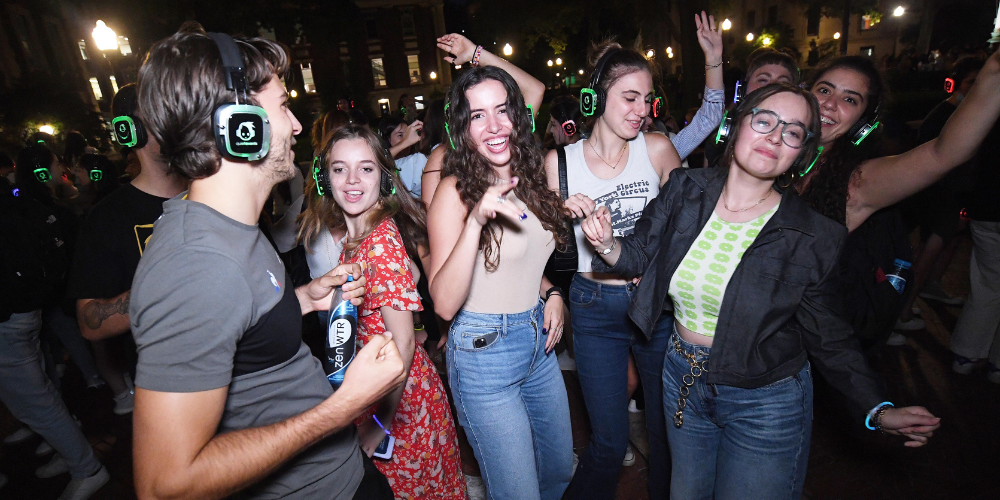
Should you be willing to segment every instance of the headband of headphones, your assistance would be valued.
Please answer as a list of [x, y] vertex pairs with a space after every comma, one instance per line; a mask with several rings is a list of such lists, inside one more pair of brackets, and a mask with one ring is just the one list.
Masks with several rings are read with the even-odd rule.
[[262, 107], [246, 104], [249, 94], [243, 58], [235, 40], [227, 34], [219, 33], [208, 33], [209, 37], [214, 41], [219, 50], [224, 69], [226, 88], [235, 92], [235, 104], [225, 104], [216, 109], [213, 118], [213, 129], [219, 151], [226, 159], [257, 161], [263, 159], [269, 150], [271, 132], [267, 112]]
[[605, 70], [605, 67], [613, 56], [623, 51], [624, 49], [613, 48], [608, 50], [598, 61], [592, 74], [587, 87], [581, 88], [580, 99], [580, 108], [583, 115], [589, 117], [593, 116], [597, 117], [603, 114], [606, 98], [606, 91], [600, 88], [600, 82]]

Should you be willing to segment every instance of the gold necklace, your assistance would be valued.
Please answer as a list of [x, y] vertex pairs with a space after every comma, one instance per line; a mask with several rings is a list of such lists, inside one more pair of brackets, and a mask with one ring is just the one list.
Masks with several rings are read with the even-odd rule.
[[614, 165], [611, 164], [607, 161], [598, 153], [590, 140], [586, 141], [591, 147], [595, 154], [607, 165], [614, 170], [620, 162], [628, 145], [628, 141], [625, 142], [617, 160]]
[[724, 188], [722, 196], [723, 203], [726, 210], [730, 212], [736, 213], [740, 213], [745, 212], [758, 206], [766, 200], [768, 199], [773, 190], [769, 188], [767, 194], [762, 198], [758, 202], [751, 206], [746, 208], [735, 210], [729, 208], [725, 200], [725, 188]]

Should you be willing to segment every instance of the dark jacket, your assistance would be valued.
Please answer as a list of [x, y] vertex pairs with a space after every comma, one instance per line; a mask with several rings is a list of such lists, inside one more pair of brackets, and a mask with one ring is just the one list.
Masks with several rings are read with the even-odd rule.
[[[745, 253], [725, 289], [710, 357], [706, 383], [756, 389], [798, 373], [810, 357], [828, 380], [865, 411], [884, 401], [882, 383], [868, 366], [850, 325], [841, 318], [837, 294], [838, 254], [846, 239], [846, 228], [812, 210], [791, 188], [783, 192], [780, 206]], [[609, 266], [597, 255], [592, 266], [595, 272], [609, 272], [629, 277], [644, 276], [629, 308], [629, 316], [649, 338], [660, 315], [674, 310], [667, 293], [671, 278], [714, 211], [727, 176], [728, 168], [689, 170], [675, 169], [655, 200], [647, 205], [632, 234], [620, 239], [621, 253], [615, 266]]]

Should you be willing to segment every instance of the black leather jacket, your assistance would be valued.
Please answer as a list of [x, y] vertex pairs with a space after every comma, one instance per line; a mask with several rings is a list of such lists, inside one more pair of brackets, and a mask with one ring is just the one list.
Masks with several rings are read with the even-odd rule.
[[[783, 192], [780, 206], [745, 253], [725, 289], [710, 357], [706, 383], [756, 389], [795, 374], [803, 368], [810, 357], [827, 379], [865, 412], [885, 399], [882, 384], [866, 362], [850, 325], [839, 316], [840, 306], [837, 294], [838, 256], [847, 235], [845, 227], [811, 209], [791, 188]], [[669, 281], [716, 207], [729, 169], [674, 169], [657, 198], [647, 205], [632, 234], [618, 240], [622, 251], [615, 266], [609, 266], [598, 254], [593, 261], [593, 271], [615, 273], [625, 277], [644, 276], [629, 308], [629, 316], [649, 338], [660, 315], [674, 311], [668, 293]]]

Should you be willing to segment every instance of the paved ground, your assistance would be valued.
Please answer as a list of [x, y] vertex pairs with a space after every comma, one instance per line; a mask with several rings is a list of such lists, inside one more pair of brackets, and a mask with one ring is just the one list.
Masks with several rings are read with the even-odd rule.
[[[812, 448], [804, 498], [812, 500], [865, 499], [977, 499], [1000, 498], [1000, 478], [996, 456], [1000, 446], [1000, 386], [986, 382], [982, 371], [966, 377], [950, 372], [951, 356], [947, 347], [960, 308], [919, 300], [928, 329], [911, 334], [905, 347], [887, 348], [871, 361], [875, 369], [884, 377], [894, 402], [924, 405], [943, 419], [943, 425], [927, 447], [916, 449], [903, 448], [899, 439], [863, 431], [843, 413], [838, 395], [818, 383]], [[96, 500], [134, 498], [131, 471], [131, 419], [112, 416], [110, 396], [105, 390], [85, 390], [79, 374], [71, 365], [64, 380], [64, 394], [71, 409], [79, 418], [100, 459], [109, 467], [113, 481], [92, 497]], [[22, 444], [0, 448], [0, 471], [10, 477], [10, 483], [0, 491], [0, 499], [55, 499], [69, 480], [68, 474], [43, 481], [34, 477], [33, 470], [47, 461], [32, 454], [39, 441], [37, 437]], [[646, 499], [645, 442], [640, 414], [633, 414], [633, 441], [639, 451], [636, 464], [623, 470], [618, 491], [618, 499]], [[576, 374], [564, 371], [571, 408], [575, 446], [580, 451], [587, 443], [589, 428]], [[966, 242], [945, 278], [945, 288], [955, 294], [967, 294], [968, 246]], [[18, 424], [0, 405], [0, 437], [14, 431]], [[469, 447], [462, 448], [470, 470], [475, 468]]]

